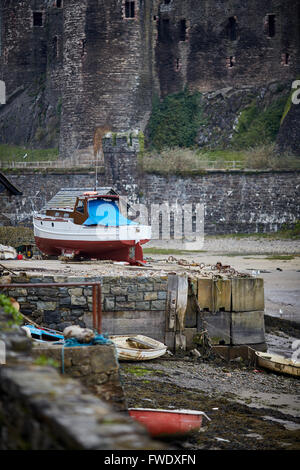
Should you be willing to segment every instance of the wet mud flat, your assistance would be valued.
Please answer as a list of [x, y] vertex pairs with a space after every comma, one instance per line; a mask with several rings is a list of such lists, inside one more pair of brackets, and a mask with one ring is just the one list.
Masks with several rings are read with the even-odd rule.
[[201, 450], [300, 450], [300, 382], [298, 378], [275, 374], [264, 370], [258, 370], [240, 360], [229, 363], [218, 357], [206, 360], [202, 358], [195, 359], [187, 354], [180, 357], [164, 357], [152, 361], [136, 362], [122, 362], [120, 371], [128, 406], [133, 407], [177, 409], [193, 409], [205, 412], [212, 421], [204, 419], [201, 430], [180, 438], [172, 438], [167, 441], [178, 449]]

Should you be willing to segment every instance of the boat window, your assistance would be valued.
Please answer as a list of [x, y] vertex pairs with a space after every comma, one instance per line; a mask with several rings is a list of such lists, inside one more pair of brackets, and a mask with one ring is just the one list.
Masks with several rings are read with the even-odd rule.
[[78, 204], [76, 208], [76, 211], [82, 213], [84, 213], [84, 204], [83, 200], [79, 200]]

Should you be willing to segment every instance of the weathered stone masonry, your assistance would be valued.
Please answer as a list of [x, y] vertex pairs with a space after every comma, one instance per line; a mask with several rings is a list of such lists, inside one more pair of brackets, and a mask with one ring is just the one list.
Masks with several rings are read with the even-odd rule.
[[[32, 343], [18, 327], [7, 327], [7, 321], [12, 319], [0, 308], [0, 339], [6, 343], [6, 365], [0, 365], [0, 450], [114, 450], [163, 449], [165, 445], [150, 440], [147, 432], [126, 414], [115, 411], [108, 403], [92, 394], [89, 389], [95, 387], [95, 383], [91, 385], [87, 382], [82, 370], [87, 367], [85, 355], [88, 351], [80, 351], [77, 355], [83, 354], [83, 363], [78, 374], [83, 379], [84, 385], [79, 381], [61, 374], [51, 366], [37, 366], [31, 353]], [[88, 357], [88, 362], [96, 362], [99, 367], [112, 366], [114, 356], [108, 350], [103, 354], [106, 358], [101, 365], [103, 357], [99, 352], [102, 346], [96, 347], [97, 352]], [[66, 353], [66, 372], [69, 372], [71, 361], [75, 360], [74, 349], [84, 350], [86, 348], [71, 348]], [[102, 396], [105, 400], [106, 389], [100, 385]], [[40, 357], [41, 351], [37, 351], [35, 358]], [[100, 378], [101, 374], [96, 372], [96, 377]], [[75, 375], [76, 367], [71, 374]]]
[[[149, 175], [139, 176], [135, 183], [129, 180], [129, 186], [137, 191], [134, 196], [147, 205], [166, 202], [182, 204], [189, 203], [205, 203], [204, 229], [206, 234], [217, 234], [237, 232], [245, 233], [275, 231], [286, 223], [293, 223], [300, 218], [299, 192], [300, 184], [299, 172], [287, 171], [208, 171], [204, 174], [191, 177]], [[2, 212], [9, 217], [13, 226], [21, 222], [32, 227], [32, 211], [41, 209], [61, 188], [93, 188], [95, 178], [93, 172], [87, 172], [79, 174], [42, 174], [37, 173], [19, 174], [7, 174], [11, 182], [23, 191], [23, 196], [11, 200], [3, 198]], [[111, 161], [115, 162], [119, 157], [115, 182], [117, 186], [119, 166], [125, 163], [121, 152], [115, 155], [111, 154]], [[126, 190], [126, 177], [129, 166], [120, 181], [122, 188]], [[98, 179], [100, 184], [105, 183], [104, 176], [100, 175]], [[129, 158], [131, 154], [127, 153], [124, 158]], [[134, 168], [135, 162], [130, 163]]]
[[203, 92], [211, 91], [231, 86], [238, 88], [245, 86], [266, 84], [275, 78], [283, 82], [295, 79], [299, 73], [299, 4], [293, 0], [258, 0], [238, 1], [204, 0], [200, 2], [189, 0], [173, 0], [169, 2], [162, 0], [134, 0], [134, 15], [126, 13], [126, 2], [122, 0], [67, 0], [58, 6], [56, 1], [40, 0], [20, 1], [1, 0], [1, 44], [0, 63], [1, 77], [7, 84], [8, 103], [0, 109], [0, 134], [2, 142], [55, 146], [59, 143], [61, 156], [72, 156], [79, 149], [93, 148], [94, 136], [98, 129], [108, 125], [115, 131], [127, 131], [133, 128], [144, 130], [151, 111], [153, 96], [161, 97], [187, 88]]
[[[118, 277], [105, 276], [88, 278], [90, 282], [102, 282], [102, 333], [117, 334], [123, 334], [138, 333], [152, 336], [161, 341], [165, 341], [165, 317], [167, 293], [167, 276], [145, 277]], [[20, 304], [22, 313], [28, 316], [40, 325], [62, 331], [65, 327], [75, 324], [92, 327], [92, 288], [86, 287], [53, 287], [32, 288], [8, 289], [7, 294], [17, 299]], [[44, 276], [40, 278], [30, 276], [23, 279], [24, 283], [49, 282], [86, 282], [87, 278], [55, 276]], [[12, 277], [12, 282], [21, 282], [20, 277]]]

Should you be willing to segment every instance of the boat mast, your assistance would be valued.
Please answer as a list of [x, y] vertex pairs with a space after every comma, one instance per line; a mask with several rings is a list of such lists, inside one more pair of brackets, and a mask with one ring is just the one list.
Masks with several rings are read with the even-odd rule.
[[97, 191], [97, 161], [98, 153], [97, 151], [95, 158], [95, 186], [94, 190]]

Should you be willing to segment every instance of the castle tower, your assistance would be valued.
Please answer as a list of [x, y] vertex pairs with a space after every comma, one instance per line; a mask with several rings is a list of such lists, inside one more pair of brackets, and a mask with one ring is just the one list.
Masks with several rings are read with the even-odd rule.
[[151, 107], [154, 82], [153, 77], [153, 38], [151, 25], [152, 21], [152, 1], [99, 0], [67, 0], [64, 6], [64, 24], [62, 104], [60, 151], [65, 156], [71, 156], [78, 150], [93, 146], [94, 135], [102, 129], [120, 132], [136, 127], [142, 128], [147, 119]]

